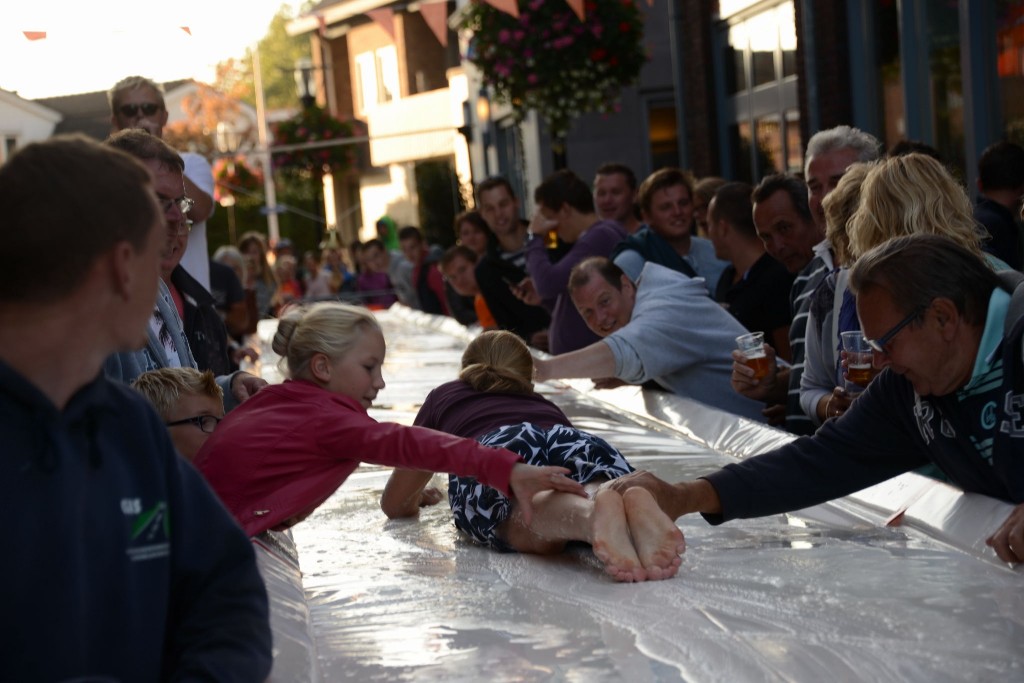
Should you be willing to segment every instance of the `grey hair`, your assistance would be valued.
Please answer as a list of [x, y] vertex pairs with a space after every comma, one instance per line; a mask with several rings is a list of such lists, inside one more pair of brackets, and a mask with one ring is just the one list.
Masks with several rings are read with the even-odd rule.
[[868, 162], [877, 160], [880, 156], [881, 144], [879, 140], [872, 135], [859, 129], [846, 125], [842, 125], [817, 132], [812, 136], [808, 142], [805, 154], [804, 176], [809, 176], [809, 164], [813, 158], [822, 154], [841, 149], [850, 148], [857, 152], [857, 162]]

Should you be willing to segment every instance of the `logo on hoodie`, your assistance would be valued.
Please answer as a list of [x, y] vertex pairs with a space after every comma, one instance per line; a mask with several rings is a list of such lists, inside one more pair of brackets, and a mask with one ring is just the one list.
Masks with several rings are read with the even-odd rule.
[[144, 561], [170, 556], [170, 521], [166, 501], [160, 501], [147, 510], [143, 510], [139, 499], [124, 499], [121, 503], [122, 510], [127, 517], [135, 517], [131, 524], [129, 547], [125, 550], [132, 561]]

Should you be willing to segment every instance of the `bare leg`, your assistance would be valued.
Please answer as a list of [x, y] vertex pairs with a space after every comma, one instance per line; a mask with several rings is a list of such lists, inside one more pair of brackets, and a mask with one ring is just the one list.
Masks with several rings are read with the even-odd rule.
[[676, 574], [681, 563], [680, 555], [685, 549], [685, 542], [682, 532], [668, 515], [664, 513], [650, 492], [642, 488], [635, 487], [627, 490], [622, 496], [627, 521], [630, 533], [640, 561], [646, 572], [648, 580], [660, 580], [670, 578]]
[[590, 499], [574, 495], [552, 491], [540, 493], [533, 500], [533, 519], [529, 528], [524, 524], [518, 508], [514, 506], [512, 515], [499, 530], [501, 537], [518, 551], [539, 554], [554, 554], [562, 551], [568, 541], [583, 541], [591, 544], [595, 554], [605, 566], [605, 571], [617, 581], [642, 581], [646, 579], [646, 573], [633, 546], [622, 496], [613, 491], [605, 490]]

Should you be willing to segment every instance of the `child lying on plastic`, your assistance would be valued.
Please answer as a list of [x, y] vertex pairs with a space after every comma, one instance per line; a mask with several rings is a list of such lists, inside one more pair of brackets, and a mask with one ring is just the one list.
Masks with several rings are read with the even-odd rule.
[[[586, 498], [554, 491], [538, 494], [533, 500], [533, 517], [526, 515], [520, 500], [514, 502], [493, 488], [470, 477], [450, 476], [448, 494], [456, 526], [477, 542], [497, 550], [547, 554], [560, 553], [569, 541], [588, 542], [610, 576], [621, 582], [668, 579], [676, 574], [685, 545], [682, 533], [648, 490], [634, 486], [621, 493], [601, 485], [634, 470], [619, 451], [600, 438], [576, 429], [559, 408], [533, 390], [533, 358], [523, 341], [508, 331], [483, 332], [469, 344], [463, 356], [460, 379], [435, 388], [427, 397], [413, 424], [475, 439], [486, 446], [499, 446], [518, 453], [531, 464], [569, 468], [569, 476], [585, 486], [590, 496]], [[389, 518], [415, 516], [420, 506], [437, 501], [437, 491], [426, 487], [432, 475], [425, 472], [395, 469], [386, 487], [380, 504]]]

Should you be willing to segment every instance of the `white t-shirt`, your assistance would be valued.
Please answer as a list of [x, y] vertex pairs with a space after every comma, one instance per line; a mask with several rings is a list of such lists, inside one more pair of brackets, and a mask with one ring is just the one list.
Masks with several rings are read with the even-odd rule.
[[[210, 290], [209, 259], [206, 225], [205, 221], [193, 223], [186, 249], [180, 264], [190, 275], [202, 284], [205, 289]], [[185, 164], [184, 175], [212, 198], [214, 194], [214, 182], [211, 165], [201, 154], [188, 152], [180, 152]]]

